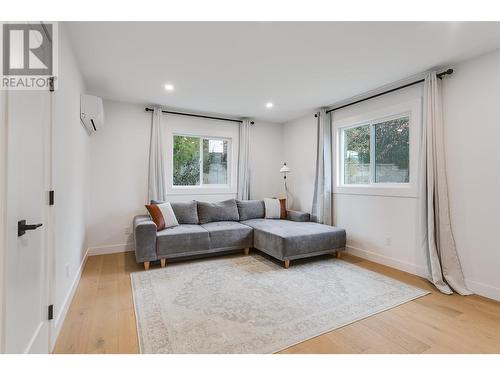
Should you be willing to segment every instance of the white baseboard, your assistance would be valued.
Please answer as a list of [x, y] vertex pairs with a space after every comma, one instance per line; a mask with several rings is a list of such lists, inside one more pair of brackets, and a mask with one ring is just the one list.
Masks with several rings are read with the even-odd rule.
[[[347, 252], [356, 256], [403, 271], [425, 278], [427, 278], [427, 271], [425, 268], [406, 262], [369, 251], [348, 245], [346, 248]], [[466, 279], [466, 284], [472, 292], [478, 295], [500, 301], [500, 288], [485, 284], [474, 280]]]
[[72, 282], [69, 290], [61, 306], [56, 308], [56, 315], [52, 329], [51, 336], [50, 348], [50, 352], [52, 352], [56, 343], [58, 337], [72, 301], [78, 285], [81, 278], [82, 273], [89, 255], [89, 249], [87, 249], [76, 274]]
[[427, 270], [420, 266], [383, 255], [348, 245], [346, 247], [347, 252], [355, 256], [366, 259], [384, 265], [406, 272], [422, 277], [427, 278]]
[[132, 244], [117, 244], [113, 245], [107, 245], [95, 247], [90, 247], [88, 250], [88, 256], [102, 255], [126, 252], [135, 250], [134, 249]]
[[468, 279], [465, 280], [467, 286], [470, 290], [476, 294], [499, 301], [500, 301], [500, 288], [489, 285], [483, 283]]

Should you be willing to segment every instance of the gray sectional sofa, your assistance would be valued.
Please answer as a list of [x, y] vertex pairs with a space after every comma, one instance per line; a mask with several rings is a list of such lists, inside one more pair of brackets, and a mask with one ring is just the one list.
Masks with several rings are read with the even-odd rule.
[[242, 249], [248, 254], [250, 248], [255, 248], [283, 262], [287, 269], [291, 260], [329, 253], [337, 254], [345, 248], [346, 238], [345, 230], [330, 226], [311, 222], [309, 214], [297, 211], [287, 211], [287, 219], [266, 219], [264, 202], [260, 200], [241, 201], [232, 199], [223, 202], [211, 203], [194, 201], [178, 203], [172, 201], [171, 206], [180, 225], [158, 231], [155, 224], [148, 215], [139, 215], [134, 218], [133, 224], [136, 260], [144, 264], [145, 269], [148, 269], [151, 261], [160, 260], [163, 268], [166, 264], [166, 260], [183, 257]]

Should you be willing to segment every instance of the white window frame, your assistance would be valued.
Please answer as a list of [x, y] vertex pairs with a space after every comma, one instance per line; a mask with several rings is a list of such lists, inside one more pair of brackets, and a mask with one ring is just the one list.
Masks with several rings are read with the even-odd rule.
[[[203, 119], [171, 115], [165, 115], [165, 119], [162, 123], [164, 134], [166, 154], [165, 156], [166, 162], [167, 195], [173, 200], [197, 199], [214, 200], [224, 199], [227, 197], [236, 196], [237, 190], [238, 163], [239, 141], [239, 126], [225, 121]], [[229, 141], [228, 150], [228, 185], [222, 185], [173, 186], [173, 135], [180, 135], [194, 137], [213, 139], [223, 139]]]
[[[336, 121], [334, 116], [332, 129], [334, 141], [334, 149], [333, 153], [334, 163], [334, 192], [338, 194], [351, 194], [397, 196], [418, 197], [418, 181], [419, 148], [422, 120], [422, 111], [421, 98], [413, 100], [366, 113], [356, 115]], [[344, 146], [343, 142], [344, 130], [365, 125], [370, 125], [370, 152], [371, 168], [370, 179], [374, 177], [375, 159], [375, 146], [374, 148], [375, 136], [374, 134], [375, 124], [407, 116], [409, 117], [409, 183], [376, 183], [372, 181], [368, 184], [344, 184]]]
[[[172, 144], [173, 146], [175, 136], [197, 138], [201, 141], [199, 142], [200, 162], [199, 160], [200, 168], [200, 185], [174, 185], [173, 177], [174, 163], [174, 147], [171, 148], [171, 168], [172, 172], [170, 178], [170, 185], [172, 189], [193, 189], [197, 190], [202, 189], [230, 189], [232, 160], [232, 139], [230, 138], [207, 136], [178, 133], [172, 133]], [[226, 174], [227, 172], [226, 181], [229, 183], [223, 184], [203, 184], [203, 140], [211, 140], [226, 141], [228, 145], [227, 148], [227, 167]]]

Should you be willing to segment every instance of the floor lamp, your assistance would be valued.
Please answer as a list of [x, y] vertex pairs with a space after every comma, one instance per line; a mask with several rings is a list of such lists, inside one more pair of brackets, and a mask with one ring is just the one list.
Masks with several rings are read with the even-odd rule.
[[287, 165], [285, 161], [283, 165], [280, 170], [280, 171], [283, 175], [284, 182], [285, 196], [286, 201], [285, 202], [286, 206], [288, 206], [288, 193], [286, 177], [287, 179], [287, 173], [290, 173], [291, 170], [290, 169]]

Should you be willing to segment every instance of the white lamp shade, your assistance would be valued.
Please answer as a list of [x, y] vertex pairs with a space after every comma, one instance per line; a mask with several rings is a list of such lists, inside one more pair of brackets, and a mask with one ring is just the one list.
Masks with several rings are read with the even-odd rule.
[[290, 171], [290, 169], [285, 163], [280, 170], [280, 173], [289, 173]]

